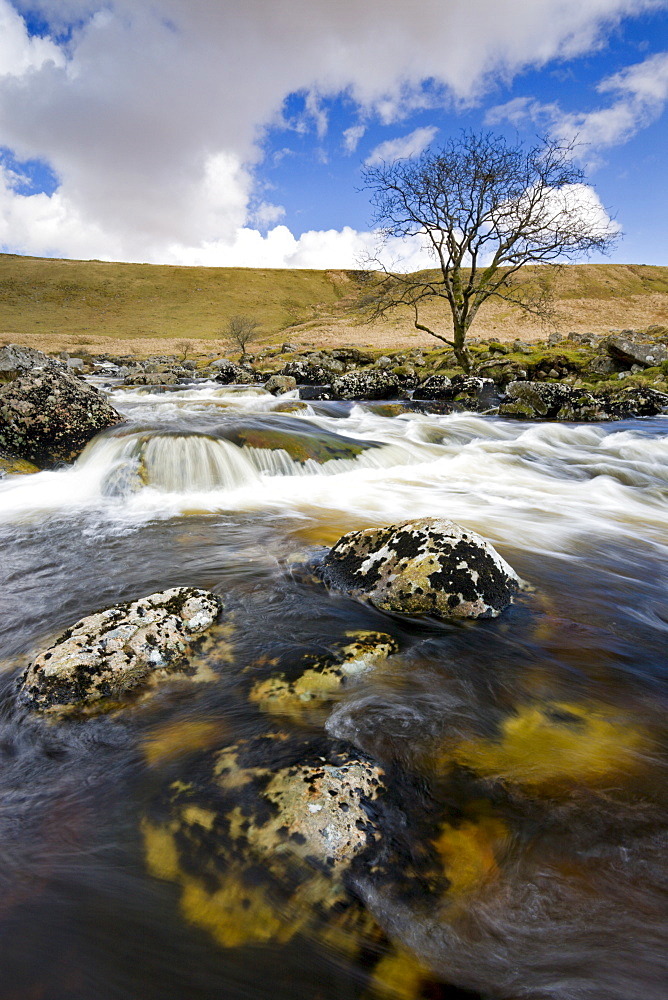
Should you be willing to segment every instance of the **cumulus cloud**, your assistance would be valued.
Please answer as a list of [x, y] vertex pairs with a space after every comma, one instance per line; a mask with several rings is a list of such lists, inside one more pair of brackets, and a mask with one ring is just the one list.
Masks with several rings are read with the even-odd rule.
[[584, 147], [595, 150], [617, 145], [626, 141], [661, 115], [668, 100], [668, 51], [652, 56], [604, 79], [597, 87], [598, 92], [615, 98], [610, 105], [587, 112], [565, 112], [558, 103], [544, 103], [528, 98], [519, 98], [491, 109], [487, 116], [488, 123], [495, 124], [505, 120], [517, 125], [530, 121], [568, 140], [575, 139]]
[[[289, 93], [302, 92], [313, 125], [323, 136], [328, 127], [326, 99], [342, 94], [357, 105], [361, 116], [379, 115], [385, 122], [399, 121], [406, 112], [437, 98], [462, 103], [477, 100], [494, 74], [507, 78], [529, 67], [591, 51], [622, 16], [647, 10], [663, 0], [532, 0], [531, 4], [504, 5], [495, 0], [417, 0], [408, 5], [398, 0], [332, 0], [283, 2], [215, 0], [13, 0], [0, 0], [0, 142], [19, 159], [40, 158], [48, 163], [61, 184], [53, 195], [21, 195], [3, 174], [0, 190], [0, 239], [6, 248], [27, 252], [133, 260], [186, 262], [201, 252], [219, 264], [257, 244], [252, 224], [256, 169], [261, 159], [264, 130], [282, 123], [282, 104]], [[282, 226], [276, 226], [264, 239], [262, 252], [271, 255], [283, 244], [285, 263], [322, 260], [321, 246], [343, 258], [359, 235], [345, 229], [337, 236], [304, 234], [291, 250]], [[30, 38], [19, 12], [38, 11], [52, 29], [50, 37]], [[278, 219], [276, 207], [257, 217], [256, 225], [273, 225]], [[351, 145], [362, 136], [350, 130], [344, 140]]]
[[407, 135], [383, 142], [374, 148], [365, 161], [367, 166], [383, 163], [391, 163], [396, 160], [418, 156], [428, 147], [433, 140], [438, 130], [436, 127], [420, 127]]

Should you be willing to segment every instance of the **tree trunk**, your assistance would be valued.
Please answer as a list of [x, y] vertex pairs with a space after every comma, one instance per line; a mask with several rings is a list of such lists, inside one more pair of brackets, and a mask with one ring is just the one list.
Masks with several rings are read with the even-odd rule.
[[470, 373], [472, 366], [472, 361], [468, 351], [465, 345], [465, 340], [467, 331], [467, 327], [462, 324], [454, 324], [454, 330], [453, 347], [455, 356], [459, 365], [467, 375]]

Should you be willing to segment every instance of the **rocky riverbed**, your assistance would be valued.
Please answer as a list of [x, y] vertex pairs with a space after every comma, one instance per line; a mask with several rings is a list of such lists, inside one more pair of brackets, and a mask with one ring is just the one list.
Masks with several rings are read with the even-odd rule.
[[[624, 378], [593, 381], [527, 363], [481, 346], [477, 373], [469, 376], [424, 360], [343, 354], [321, 383], [327, 362], [286, 353], [240, 365], [247, 375], [225, 384], [228, 363], [185, 368], [169, 359], [133, 366], [155, 382], [130, 379], [117, 359], [80, 366], [8, 351], [4, 397], [17, 403], [24, 379], [76, 385], [107, 410], [108, 422], [30, 474], [15, 442], [0, 484], [1, 603], [0, 738], [0, 930], [4, 944], [0, 998], [163, 1000], [266, 997], [310, 999], [463, 997], [610, 1000], [663, 997], [668, 936], [665, 801], [667, 419], [660, 361]], [[366, 380], [377, 388], [396, 378], [394, 394], [348, 399]], [[576, 420], [572, 393], [588, 394], [588, 415]], [[550, 359], [581, 351], [573, 342], [544, 350]]]

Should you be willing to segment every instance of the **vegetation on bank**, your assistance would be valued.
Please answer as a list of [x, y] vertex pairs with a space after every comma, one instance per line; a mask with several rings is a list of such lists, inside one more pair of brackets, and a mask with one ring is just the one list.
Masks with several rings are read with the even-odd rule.
[[[412, 314], [398, 310], [381, 323], [360, 327], [359, 301], [370, 280], [367, 271], [184, 267], [33, 258], [0, 254], [0, 338], [50, 351], [86, 349], [92, 353], [175, 353], [167, 342], [187, 339], [193, 343], [191, 357], [224, 352], [230, 319], [241, 314], [258, 322], [256, 350], [280, 346], [284, 340], [311, 349], [353, 343], [384, 352], [412, 347], [430, 351], [432, 337], [415, 334]], [[567, 265], [552, 277], [558, 331], [605, 334], [612, 328], [644, 328], [664, 321], [668, 311], [668, 267], [637, 265]], [[546, 340], [550, 329], [527, 325], [511, 307], [484, 304], [476, 321], [474, 336], [510, 341], [518, 337], [529, 341]], [[541, 268], [526, 268], [528, 281], [542, 277]], [[426, 322], [433, 322], [427, 303]]]

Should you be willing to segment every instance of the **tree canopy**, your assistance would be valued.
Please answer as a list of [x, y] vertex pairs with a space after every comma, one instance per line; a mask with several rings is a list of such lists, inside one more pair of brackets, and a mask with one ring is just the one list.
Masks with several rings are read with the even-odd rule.
[[[440, 149], [428, 150], [418, 158], [368, 166], [363, 173], [365, 188], [371, 191], [375, 226], [384, 245], [396, 238], [413, 237], [420, 238], [434, 259], [434, 270], [406, 274], [380, 266], [378, 256], [366, 263], [381, 269], [377, 281], [365, 300], [368, 318], [376, 318], [401, 305], [412, 307], [415, 327], [450, 345], [463, 369], [470, 370], [470, 358], [464, 341], [482, 303], [495, 296], [533, 312], [546, 314], [545, 290], [529, 292], [514, 279], [518, 271], [527, 264], [551, 265], [597, 251], [606, 252], [618, 233], [585, 182], [583, 172], [573, 162], [574, 144], [546, 137], [529, 148], [519, 142], [513, 144], [490, 132], [463, 132]], [[441, 334], [421, 321], [420, 307], [434, 297], [442, 300], [451, 320], [452, 336]]]

